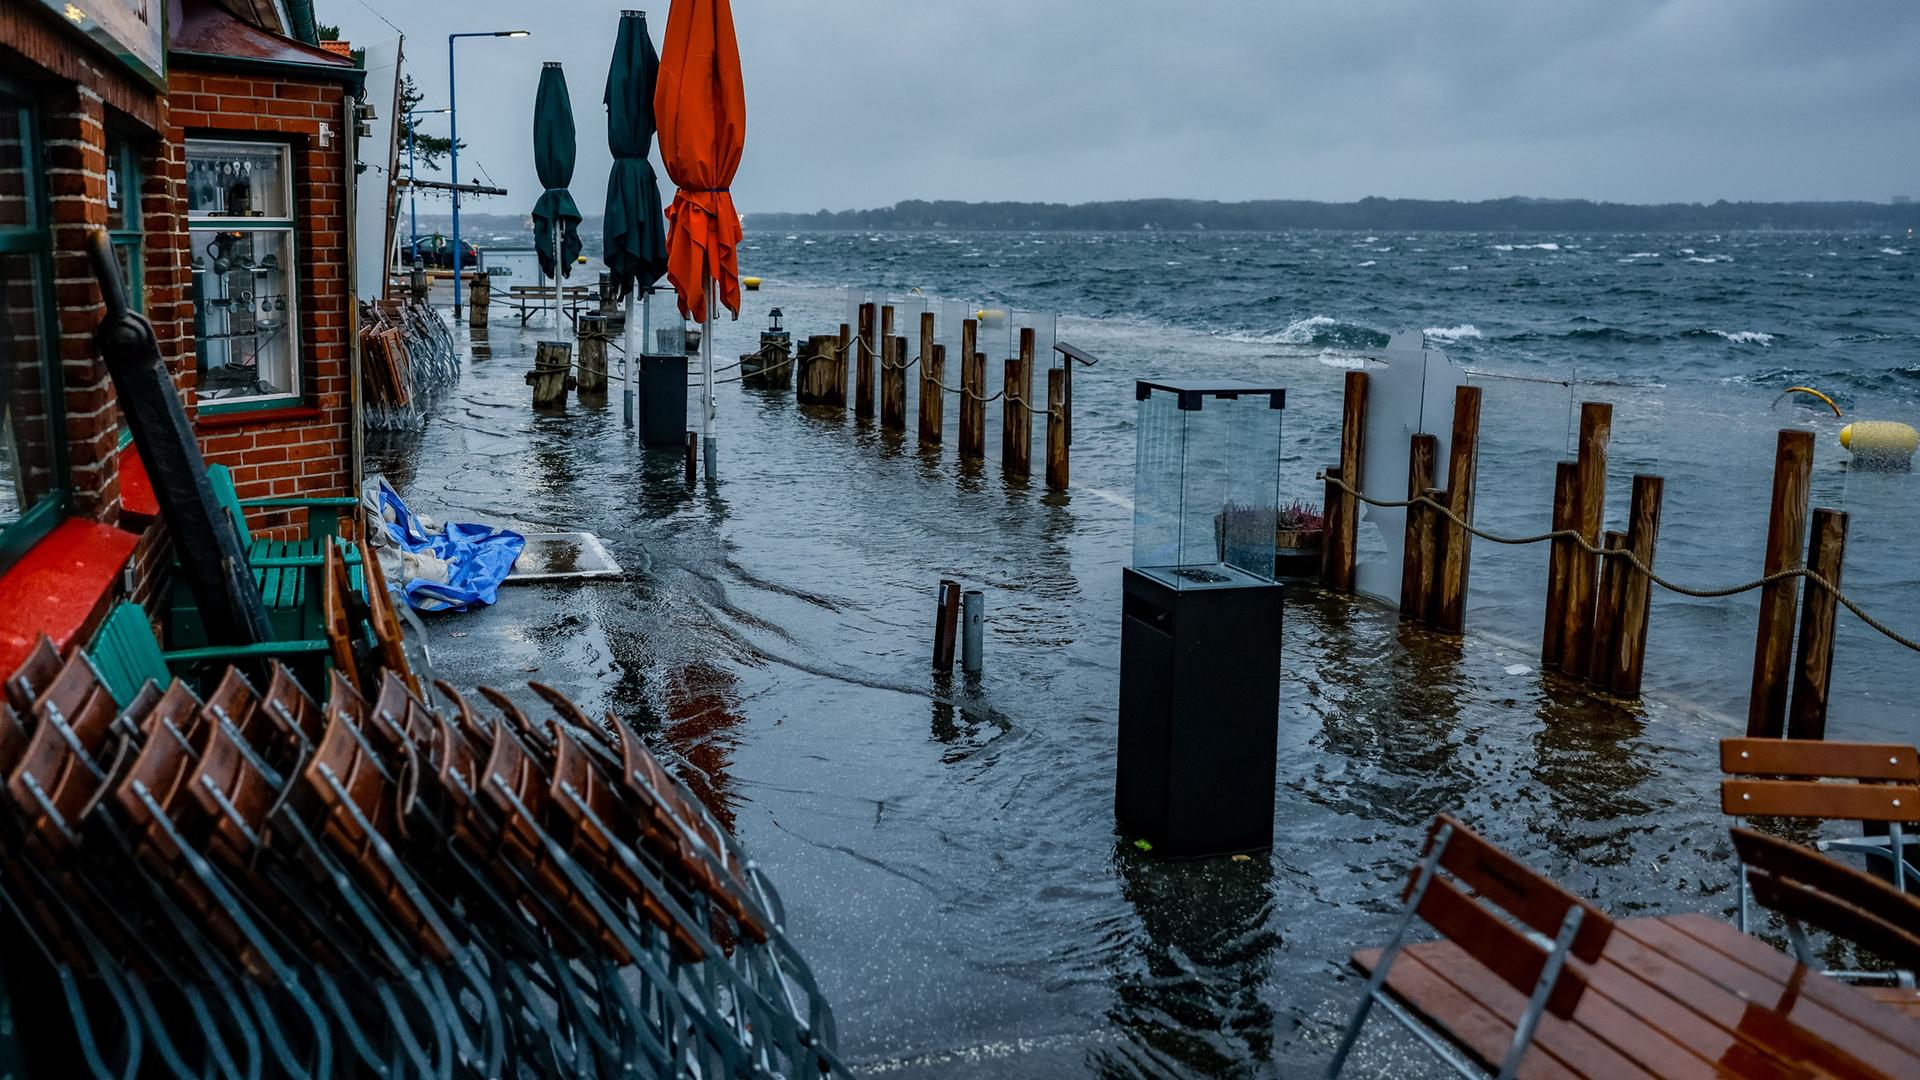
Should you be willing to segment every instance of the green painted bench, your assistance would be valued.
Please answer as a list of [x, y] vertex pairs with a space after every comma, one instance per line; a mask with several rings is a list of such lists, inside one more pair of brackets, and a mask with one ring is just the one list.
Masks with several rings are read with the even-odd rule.
[[163, 691], [176, 673], [184, 673], [199, 665], [279, 660], [291, 666], [325, 664], [331, 645], [326, 639], [279, 641], [243, 646], [206, 646], [164, 651], [143, 608], [129, 601], [115, 605], [90, 642], [86, 652], [103, 684], [122, 708], [131, 704], [149, 681]]
[[[269, 622], [276, 640], [295, 641], [321, 638], [320, 581], [323, 542], [340, 543], [349, 568], [352, 586], [364, 594], [365, 588], [358, 548], [339, 539], [340, 512], [359, 506], [353, 497], [297, 497], [240, 499], [227, 466], [210, 465], [206, 472], [218, 504], [229, 514], [269, 615]], [[171, 596], [168, 623], [169, 639], [180, 646], [195, 647], [208, 644], [197, 606], [183, 581], [176, 580]], [[252, 535], [245, 516], [248, 509], [305, 509], [308, 513], [307, 536], [294, 540], [276, 540]]]

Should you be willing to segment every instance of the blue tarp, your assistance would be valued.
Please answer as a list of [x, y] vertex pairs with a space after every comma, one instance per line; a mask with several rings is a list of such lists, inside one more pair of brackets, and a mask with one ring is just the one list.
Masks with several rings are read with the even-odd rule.
[[428, 532], [386, 482], [370, 478], [368, 499], [380, 513], [392, 542], [403, 551], [425, 555], [446, 563], [446, 582], [401, 574], [402, 592], [411, 607], [421, 611], [459, 611], [494, 603], [498, 586], [506, 579], [525, 545], [524, 536], [498, 527], [466, 523], [448, 523], [440, 531]]

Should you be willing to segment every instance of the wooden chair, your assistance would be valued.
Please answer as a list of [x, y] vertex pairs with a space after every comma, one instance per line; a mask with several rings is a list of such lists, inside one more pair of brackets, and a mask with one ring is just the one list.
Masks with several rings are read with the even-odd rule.
[[[266, 607], [276, 639], [305, 640], [316, 638], [320, 613], [317, 586], [323, 548], [339, 542], [339, 512], [357, 507], [358, 499], [344, 496], [239, 499], [230, 471], [223, 465], [210, 465], [206, 473], [217, 502], [231, 520]], [[207, 644], [197, 606], [183, 582], [177, 582], [170, 599], [168, 630], [170, 639], [189, 648]], [[293, 540], [275, 540], [253, 535], [246, 519], [248, 509], [306, 510], [308, 517], [306, 537]], [[348, 557], [355, 588], [361, 588], [358, 551]], [[197, 553], [176, 553], [182, 557], [199, 557]]]
[[206, 665], [274, 661], [302, 664], [324, 658], [329, 646], [325, 638], [279, 641], [237, 646], [207, 646], [187, 649], [163, 650], [143, 609], [129, 601], [115, 606], [87, 646], [87, 652], [115, 700], [124, 707], [130, 704], [144, 686], [167, 687], [176, 672], [191, 672]]
[[1801, 846], [1737, 826], [1730, 831], [1753, 899], [1785, 920], [1790, 944], [1799, 963], [1817, 970], [1823, 966], [1807, 940], [1803, 926], [1810, 924], [1882, 957], [1897, 966], [1891, 973], [1876, 973], [1894, 983], [1891, 995], [1877, 995], [1905, 1009], [1914, 1000], [1915, 972], [1920, 970], [1920, 898], [1904, 893], [1871, 876], [1835, 862]]
[[1371, 973], [1364, 995], [1350, 1022], [1326, 1075], [1337, 1077], [1376, 1002], [1463, 1076], [1482, 1075], [1452, 1044], [1444, 1027], [1437, 1031], [1416, 1017], [1444, 1016], [1453, 1011], [1443, 999], [1460, 995], [1445, 981], [1432, 978], [1418, 962], [1407, 965], [1409, 978], [1396, 974], [1396, 964], [1415, 919], [1425, 922], [1453, 944], [1476, 977], [1491, 975], [1528, 998], [1516, 1015], [1500, 1017], [1513, 1027], [1497, 1075], [1504, 1080], [1515, 1076], [1544, 1014], [1568, 1020], [1588, 987], [1584, 971], [1566, 964], [1570, 955], [1589, 965], [1597, 962], [1614, 926], [1611, 920], [1591, 904], [1541, 876], [1449, 816], [1441, 815], [1431, 824], [1424, 853], [1403, 893], [1404, 907], [1394, 935], [1383, 949], [1355, 952], [1354, 965]]
[[[1730, 737], [1721, 741], [1722, 811], [1739, 819], [1762, 816], [1885, 823], [1887, 835], [1818, 841], [1820, 851], [1843, 851], [1890, 862], [1894, 887], [1905, 892], [1908, 875], [1920, 872], [1910, 861], [1904, 825], [1920, 819], [1920, 753], [1914, 746]], [[1747, 930], [1748, 893], [1743, 865], [1737, 926]]]

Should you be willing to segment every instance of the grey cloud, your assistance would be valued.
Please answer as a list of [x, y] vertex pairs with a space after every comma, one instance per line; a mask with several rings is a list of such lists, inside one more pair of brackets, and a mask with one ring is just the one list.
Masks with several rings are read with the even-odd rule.
[[[906, 198], [1082, 200], [1147, 196], [1356, 198], [1367, 194], [1470, 198], [1518, 194], [1640, 201], [1884, 197], [1920, 191], [1920, 5], [1894, 0], [1812, 4], [1781, 0], [1364, 0], [1335, 4], [1118, 0], [971, 0], [966, 5], [896, 0], [735, 0], [749, 102], [748, 147], [734, 195], [745, 211], [878, 206]], [[565, 61], [582, 141], [574, 194], [589, 211], [600, 206], [608, 163], [600, 98], [619, 4], [568, 0], [538, 4], [491, 0], [367, 0], [406, 30], [416, 75], [434, 105], [445, 101], [447, 31], [526, 25], [536, 36], [526, 41], [474, 41], [460, 45], [462, 132], [473, 158], [515, 194], [486, 208], [521, 211], [533, 202], [529, 117], [540, 60]], [[363, 42], [393, 35], [360, 0], [323, 0], [321, 15]], [[656, 41], [665, 30], [666, 5], [648, 11]]]

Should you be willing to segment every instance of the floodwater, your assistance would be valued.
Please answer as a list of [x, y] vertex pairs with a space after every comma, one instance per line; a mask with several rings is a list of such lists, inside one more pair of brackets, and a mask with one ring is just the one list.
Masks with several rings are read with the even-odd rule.
[[[1262, 347], [1193, 332], [1064, 319], [1059, 335], [1104, 359], [1077, 374], [1073, 487], [1057, 494], [1032, 481], [1001, 475], [995, 402], [985, 465], [961, 465], [954, 451], [955, 401], [947, 400], [948, 447], [933, 452], [891, 434], [846, 412], [796, 407], [791, 392], [721, 386], [717, 475], [685, 486], [679, 450], [637, 451], [614, 397], [537, 416], [523, 379], [542, 328], [495, 321], [421, 434], [369, 437], [369, 460], [417, 510], [440, 518], [595, 531], [627, 572], [618, 582], [505, 587], [495, 608], [429, 621], [438, 670], [457, 685], [494, 684], [531, 703], [530, 678], [626, 716], [738, 833], [783, 889], [793, 935], [838, 1009], [845, 1057], [876, 1076], [1309, 1075], [1321, 1069], [1360, 990], [1345, 957], [1390, 933], [1398, 885], [1432, 814], [1449, 811], [1616, 915], [1731, 908], [1731, 854], [1717, 802], [1716, 739], [1740, 731], [1755, 604], [1662, 599], [1655, 611], [1646, 702], [1629, 707], [1598, 701], [1535, 670], [1545, 550], [1476, 546], [1469, 637], [1456, 643], [1402, 626], [1389, 607], [1299, 587], [1287, 599], [1274, 851], [1250, 859], [1165, 862], [1134, 850], [1112, 822], [1121, 569], [1130, 553], [1133, 378], [1152, 373], [1234, 377]], [[1669, 482], [1661, 564], [1684, 579], [1720, 583], [1757, 575], [1773, 427], [1802, 422], [1735, 395], [1716, 403], [1719, 437], [1699, 468]], [[1566, 389], [1488, 385], [1481, 521], [1512, 532], [1542, 531], [1554, 460], [1565, 451]], [[1897, 690], [1915, 665], [1844, 624], [1831, 738], [1912, 736]], [[1270, 372], [1287, 384], [1287, 494], [1318, 496], [1313, 471], [1334, 458], [1341, 370], [1310, 361]], [[987, 593], [986, 672], [977, 679], [929, 672], [936, 583], [948, 576]], [[716, 364], [749, 350], [773, 305], [799, 337], [837, 328], [845, 302], [837, 290], [772, 283], [717, 334]], [[1651, 390], [1616, 391], [1616, 521], [1626, 474], [1656, 465], [1675, 406]], [[1438, 1063], [1376, 1015], [1349, 1075], [1437, 1075]], [[1899, 520], [1870, 514], [1855, 523], [1857, 551], [1898, 538]], [[1817, 494], [1863, 481], [1839, 476], [1824, 433]], [[1883, 478], [1893, 504], [1913, 506], [1905, 478]]]

